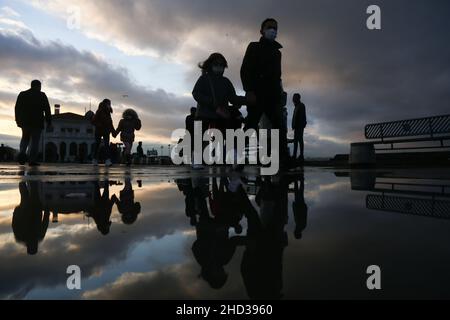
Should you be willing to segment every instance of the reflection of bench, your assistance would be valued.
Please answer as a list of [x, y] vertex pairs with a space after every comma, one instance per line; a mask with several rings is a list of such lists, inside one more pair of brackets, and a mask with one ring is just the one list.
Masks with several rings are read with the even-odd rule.
[[435, 199], [434, 197], [430, 199], [416, 198], [383, 195], [368, 195], [366, 199], [366, 207], [369, 209], [401, 213], [415, 215], [437, 218], [444, 219], [450, 219], [450, 201], [440, 200]]
[[[444, 144], [444, 140], [450, 140], [450, 115], [438, 116], [388, 122], [374, 124], [370, 124], [365, 127], [365, 138], [372, 141], [351, 144], [350, 164], [374, 164], [376, 159], [375, 151], [406, 150], [427, 149], [450, 148], [450, 146]], [[437, 145], [430, 145], [430, 143], [437, 143]], [[400, 144], [413, 144], [407, 146]]]

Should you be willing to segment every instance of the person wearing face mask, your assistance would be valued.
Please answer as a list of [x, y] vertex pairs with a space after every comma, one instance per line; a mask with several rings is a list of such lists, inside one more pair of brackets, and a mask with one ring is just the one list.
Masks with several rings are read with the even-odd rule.
[[[197, 101], [198, 105], [196, 113], [196, 121], [201, 121], [203, 134], [208, 128], [216, 128], [220, 130], [226, 129], [236, 113], [239, 113], [239, 109], [246, 101], [245, 97], [237, 96], [234, 86], [229, 79], [223, 76], [225, 69], [229, 66], [224, 56], [219, 53], [212, 53], [204, 62], [199, 64], [199, 68], [202, 70], [202, 74], [197, 81], [192, 92], [193, 98]], [[194, 166], [194, 168], [199, 168], [202, 166]]]
[[270, 122], [272, 129], [279, 129], [280, 162], [282, 166], [286, 165], [288, 160], [287, 137], [287, 129], [283, 122], [283, 91], [281, 77], [281, 63], [282, 55], [280, 49], [283, 47], [275, 40], [278, 32], [278, 24], [276, 20], [272, 18], [268, 18], [262, 22], [260, 31], [261, 37], [258, 42], [251, 42], [248, 46], [243, 61], [240, 72], [243, 88], [246, 93], [248, 115], [245, 121], [246, 129], [258, 129], [258, 124], [263, 113]]

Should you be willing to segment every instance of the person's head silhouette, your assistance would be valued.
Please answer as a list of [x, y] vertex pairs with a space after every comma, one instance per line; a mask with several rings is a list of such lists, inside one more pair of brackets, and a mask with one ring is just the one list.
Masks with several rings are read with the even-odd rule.
[[227, 60], [225, 58], [221, 53], [212, 53], [204, 62], [199, 64], [199, 68], [204, 72], [210, 74], [223, 75], [224, 71], [228, 66]]
[[267, 18], [262, 22], [260, 32], [262, 36], [266, 39], [270, 41], [274, 41], [276, 39], [278, 30], [278, 25], [277, 21], [273, 18]]
[[37, 254], [38, 250], [38, 242], [36, 241], [31, 241], [26, 244], [27, 248], [27, 251], [28, 255], [33, 255]]
[[201, 273], [201, 277], [209, 284], [211, 288], [216, 289], [221, 289], [225, 284], [227, 280], [228, 276], [225, 271], [223, 267], [219, 266], [212, 266], [214, 267], [203, 268]]
[[31, 89], [34, 91], [40, 92], [41, 90], [41, 82], [38, 80], [33, 80], [31, 83]]
[[193, 107], [191, 107], [190, 112], [190, 113], [193, 117], [196, 113], [197, 108]]
[[293, 100], [294, 104], [297, 104], [301, 102], [301, 95], [299, 93], [295, 93], [293, 96]]
[[138, 215], [139, 214], [141, 210], [141, 206], [139, 202], [135, 202], [133, 206], [133, 210], [130, 212], [129, 212], [122, 214], [122, 222], [125, 224], [130, 225], [134, 223], [137, 219]]
[[108, 222], [108, 223], [100, 225], [97, 226], [97, 228], [103, 236], [104, 235], [108, 235], [110, 231], [111, 221]]

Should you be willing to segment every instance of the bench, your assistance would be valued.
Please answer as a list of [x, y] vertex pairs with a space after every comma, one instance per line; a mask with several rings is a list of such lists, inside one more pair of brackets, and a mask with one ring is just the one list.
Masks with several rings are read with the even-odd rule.
[[[450, 114], [430, 117], [402, 120], [397, 121], [369, 124], [365, 126], [365, 138], [372, 141], [353, 143], [351, 145], [351, 151], [349, 161], [351, 165], [366, 164], [375, 164], [376, 160], [376, 151], [408, 150], [450, 148], [450, 145], [445, 145], [445, 141], [450, 139]], [[425, 142], [428, 143], [434, 142], [439, 144], [435, 145], [420, 145]], [[412, 146], [401, 145], [408, 143], [413, 144]]]

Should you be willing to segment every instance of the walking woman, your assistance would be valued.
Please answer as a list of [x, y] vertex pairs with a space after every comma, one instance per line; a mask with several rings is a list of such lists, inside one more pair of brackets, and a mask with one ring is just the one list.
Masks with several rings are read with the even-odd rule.
[[[199, 68], [202, 70], [202, 74], [197, 81], [194, 87], [192, 94], [198, 105], [196, 116], [196, 121], [202, 121], [202, 133], [211, 128], [216, 128], [222, 130], [226, 129], [229, 125], [238, 108], [246, 104], [245, 97], [236, 96], [236, 91], [233, 85], [229, 79], [223, 76], [225, 69], [229, 66], [224, 56], [219, 53], [212, 53], [204, 62], [199, 64]], [[202, 168], [201, 164], [194, 164], [192, 168]]]
[[108, 99], [104, 99], [99, 105], [99, 107], [94, 116], [92, 122], [95, 128], [95, 150], [92, 163], [98, 166], [98, 162], [100, 147], [103, 138], [103, 142], [105, 150], [105, 165], [110, 166], [112, 165], [110, 153], [110, 134], [115, 134], [115, 131], [112, 120], [111, 115], [113, 111], [111, 105], [111, 101]]

